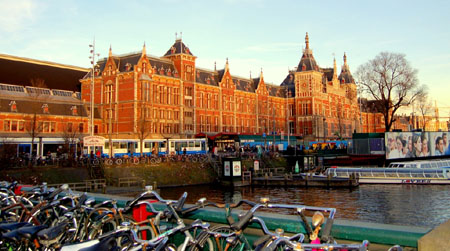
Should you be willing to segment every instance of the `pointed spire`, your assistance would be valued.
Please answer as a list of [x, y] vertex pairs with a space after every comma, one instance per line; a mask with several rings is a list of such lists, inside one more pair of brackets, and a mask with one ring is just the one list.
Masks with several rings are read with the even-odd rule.
[[144, 40], [143, 50], [142, 48], [142, 54], [145, 55], [146, 55], [146, 45]]
[[214, 63], [214, 71], [216, 71], [216, 60]]
[[333, 78], [337, 78], [337, 68], [336, 59], [334, 56], [333, 63], [334, 67], [333, 68]]
[[225, 67], [226, 71], [229, 71], [229, 67], [228, 56], [226, 59], [226, 63]]
[[308, 32], [306, 32], [305, 41], [306, 46], [306, 50], [310, 49], [309, 48], [309, 39]]
[[250, 72], [250, 79], [252, 79], [251, 70], [250, 70], [249, 74]]
[[334, 57], [333, 62], [334, 66], [334, 70], [336, 73], [337, 67], [336, 60]]
[[263, 79], [263, 68], [261, 67], [260, 79]]
[[343, 57], [344, 61], [344, 65], [347, 65], [347, 57], [345, 52], [344, 51], [344, 56]]
[[110, 44], [109, 53], [109, 57], [112, 57], [112, 47]]

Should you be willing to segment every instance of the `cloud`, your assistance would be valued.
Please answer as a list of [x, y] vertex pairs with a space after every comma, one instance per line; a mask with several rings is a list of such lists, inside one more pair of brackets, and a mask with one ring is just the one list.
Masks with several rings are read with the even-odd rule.
[[25, 27], [28, 24], [26, 23], [35, 19], [36, 4], [31, 0], [16, 0], [12, 1], [8, 0], [0, 0], [0, 21], [1, 25], [0, 26], [0, 30], [3, 30], [7, 32], [14, 32], [19, 31]]

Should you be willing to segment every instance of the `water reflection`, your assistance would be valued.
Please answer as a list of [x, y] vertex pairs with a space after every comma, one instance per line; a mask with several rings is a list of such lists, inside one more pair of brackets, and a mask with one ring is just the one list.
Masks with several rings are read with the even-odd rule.
[[[212, 186], [197, 186], [160, 189], [163, 198], [174, 199], [178, 198], [185, 190], [189, 193], [187, 203], [195, 203], [199, 198], [204, 197], [211, 201], [226, 203], [235, 203], [242, 199], [257, 201], [262, 197], [269, 197], [272, 203], [297, 203], [316, 206], [337, 208], [336, 218], [353, 219], [370, 222], [405, 225], [423, 226], [434, 227], [450, 219], [450, 186], [429, 186], [407, 185], [362, 185], [357, 188], [351, 189], [296, 188], [280, 188], [250, 187], [230, 189], [210, 185]], [[289, 212], [276, 210], [275, 212], [285, 214]]]

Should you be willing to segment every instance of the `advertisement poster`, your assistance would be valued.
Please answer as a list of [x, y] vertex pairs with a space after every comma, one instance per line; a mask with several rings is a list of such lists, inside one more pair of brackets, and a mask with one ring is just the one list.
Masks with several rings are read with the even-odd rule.
[[450, 152], [448, 140], [448, 132], [387, 132], [385, 135], [386, 159], [418, 158], [433, 156], [439, 156], [450, 155]]
[[256, 160], [254, 162], [254, 170], [257, 171], [259, 170], [259, 162], [260, 161]]
[[230, 161], [224, 161], [224, 176], [230, 176]]
[[233, 176], [241, 176], [241, 162], [239, 161], [233, 161]]

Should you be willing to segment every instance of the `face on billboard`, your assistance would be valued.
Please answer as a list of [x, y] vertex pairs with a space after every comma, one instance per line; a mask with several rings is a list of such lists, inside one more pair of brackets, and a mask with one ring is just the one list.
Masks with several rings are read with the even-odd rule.
[[[448, 133], [436, 132], [388, 132], [385, 134], [386, 158], [387, 159], [416, 158], [420, 158], [430, 156], [436, 156], [444, 154], [449, 154], [450, 156], [450, 151], [445, 143], [444, 136], [443, 134], [447, 134]], [[439, 142], [436, 144], [437, 137], [441, 137], [442, 141], [442, 145], [439, 145]]]

